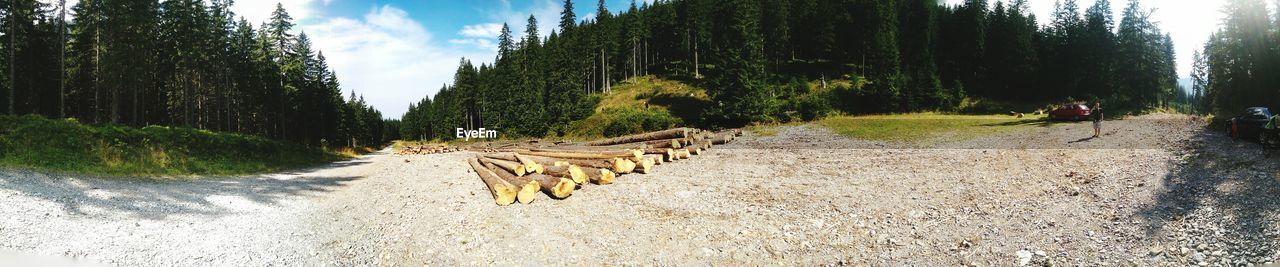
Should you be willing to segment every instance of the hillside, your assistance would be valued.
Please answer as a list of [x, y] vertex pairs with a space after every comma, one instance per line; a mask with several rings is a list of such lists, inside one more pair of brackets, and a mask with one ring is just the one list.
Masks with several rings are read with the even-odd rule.
[[174, 176], [205, 174], [212, 175], [228, 175], [269, 172], [309, 166], [339, 160], [346, 157], [335, 153], [255, 136], [215, 132], [186, 128], [151, 126], [140, 128], [113, 125], [99, 126], [83, 124], [73, 119], [55, 120], [33, 115], [21, 116], [0, 116], [0, 167], [104, 175]]
[[642, 76], [629, 79], [613, 87], [612, 92], [604, 95], [594, 110], [593, 115], [581, 120], [571, 122], [566, 137], [573, 138], [594, 138], [604, 136], [613, 136], [650, 130], [654, 130], [695, 123], [699, 121], [704, 108], [710, 103], [705, 89], [696, 87], [677, 81], [658, 78], [654, 76]]

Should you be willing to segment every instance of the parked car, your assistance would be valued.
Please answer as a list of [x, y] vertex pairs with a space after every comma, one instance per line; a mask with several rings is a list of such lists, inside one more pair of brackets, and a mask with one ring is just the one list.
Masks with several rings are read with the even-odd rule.
[[1277, 119], [1267, 107], [1249, 107], [1241, 115], [1228, 120], [1226, 126], [1227, 133], [1233, 138], [1241, 139], [1256, 140], [1265, 144], [1275, 142], [1274, 138], [1277, 133], [1275, 129], [1277, 125], [1272, 121]]
[[1075, 121], [1088, 120], [1092, 114], [1091, 110], [1088, 106], [1081, 104], [1076, 104], [1065, 104], [1049, 112], [1049, 119], [1056, 120], [1066, 120]]

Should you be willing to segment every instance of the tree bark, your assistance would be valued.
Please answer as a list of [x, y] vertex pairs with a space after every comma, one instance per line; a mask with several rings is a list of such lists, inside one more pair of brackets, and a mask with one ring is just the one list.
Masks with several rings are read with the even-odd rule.
[[527, 155], [539, 156], [570, 159], [607, 159], [612, 158], [639, 159], [643, 157], [643, 152], [639, 150], [621, 151], [579, 151], [569, 150], [547, 149], [532, 149], [528, 150], [516, 150], [515, 152]]
[[688, 137], [691, 133], [691, 129], [687, 128], [676, 128], [674, 129], [630, 135], [606, 139], [584, 143], [585, 145], [594, 146], [602, 146], [651, 141], [663, 139], [682, 138]]
[[509, 205], [515, 201], [517, 194], [517, 190], [515, 186], [497, 176], [497, 175], [487, 168], [481, 165], [476, 158], [469, 158], [468, 162], [477, 174], [490, 190], [491, 193], [495, 200], [495, 203], [500, 206], [505, 206]]
[[683, 144], [682, 138], [674, 138], [670, 139], [666, 139], [647, 141], [641, 142], [645, 144], [650, 148], [682, 148]]
[[523, 176], [528, 173], [524, 166], [518, 163], [510, 161], [494, 159], [490, 158], [481, 158], [480, 161], [486, 164], [492, 164], [502, 168], [512, 173], [517, 176]]

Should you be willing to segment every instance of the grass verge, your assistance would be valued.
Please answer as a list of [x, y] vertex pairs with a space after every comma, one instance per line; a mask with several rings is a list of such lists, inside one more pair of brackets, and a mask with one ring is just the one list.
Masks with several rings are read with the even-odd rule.
[[0, 116], [0, 166], [49, 172], [115, 176], [167, 177], [193, 175], [233, 175], [270, 172], [306, 167], [349, 158], [338, 153], [249, 135], [222, 133], [194, 129], [153, 126], [138, 128], [111, 125], [95, 126], [80, 123], [73, 119], [55, 120], [33, 115], [20, 116]]
[[847, 116], [833, 116], [821, 120], [816, 123], [843, 136], [860, 139], [883, 141], [913, 143], [959, 141], [990, 134], [1005, 132], [1028, 126], [1043, 120], [1040, 118], [1018, 118], [1006, 115], [961, 115], [930, 113], [912, 113], [908, 114]]

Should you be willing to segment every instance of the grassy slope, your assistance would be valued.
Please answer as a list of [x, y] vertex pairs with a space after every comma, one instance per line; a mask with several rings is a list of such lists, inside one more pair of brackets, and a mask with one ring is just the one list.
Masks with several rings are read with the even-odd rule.
[[1004, 132], [1017, 129], [1021, 127], [1029, 127], [1029, 123], [1043, 118], [1024, 117], [1020, 119], [1012, 116], [1004, 115], [960, 115], [929, 113], [913, 113], [909, 114], [848, 116], [835, 116], [822, 119], [816, 123], [844, 136], [861, 139], [909, 143], [964, 140], [988, 134]]
[[53, 120], [35, 116], [0, 116], [0, 166], [46, 171], [104, 175], [176, 176], [199, 174], [216, 175], [231, 175], [277, 171], [315, 165], [347, 158], [335, 153], [253, 136], [213, 132], [193, 129], [152, 126], [139, 129], [120, 126], [91, 126], [71, 120]]
[[571, 122], [570, 129], [565, 136], [572, 139], [589, 139], [601, 137], [606, 126], [612, 123], [614, 119], [607, 111], [628, 108], [656, 110], [662, 112], [667, 112], [687, 123], [699, 121], [699, 116], [709, 101], [705, 89], [695, 87], [676, 81], [662, 79], [651, 76], [643, 76], [627, 80], [613, 87], [613, 92], [603, 97], [597, 106], [593, 115], [582, 120]]
[[[970, 115], [927, 113], [910, 113], [889, 115], [843, 115], [831, 116], [811, 123], [831, 129], [841, 135], [853, 138], [884, 141], [917, 143], [922, 142], [956, 141], [974, 138], [982, 135], [1009, 131], [1028, 126], [1033, 121], [1043, 116], [1030, 116], [1020, 119], [1006, 115]], [[705, 90], [676, 81], [647, 76], [627, 80], [614, 87], [612, 93], [604, 97], [597, 106], [593, 115], [585, 119], [572, 122], [567, 137], [571, 139], [591, 139], [600, 137], [606, 125], [610, 124], [614, 119], [607, 111], [616, 109], [631, 108], [655, 110], [672, 114], [686, 122], [698, 121], [703, 108], [710, 102]], [[748, 130], [763, 135], [775, 134], [778, 126], [804, 124], [802, 121], [777, 125], [763, 125], [749, 126]], [[852, 80], [828, 80], [828, 89], [841, 84], [855, 86]], [[820, 90], [821, 84], [817, 81], [810, 81], [811, 90]], [[970, 106], [986, 106], [994, 103], [981, 103], [971, 100]], [[994, 113], [1007, 111], [970, 110], [971, 112]], [[1009, 109], [1008, 105], [995, 105], [994, 109]], [[1023, 108], [1032, 113], [1034, 108], [1019, 106], [1012, 109]]]

